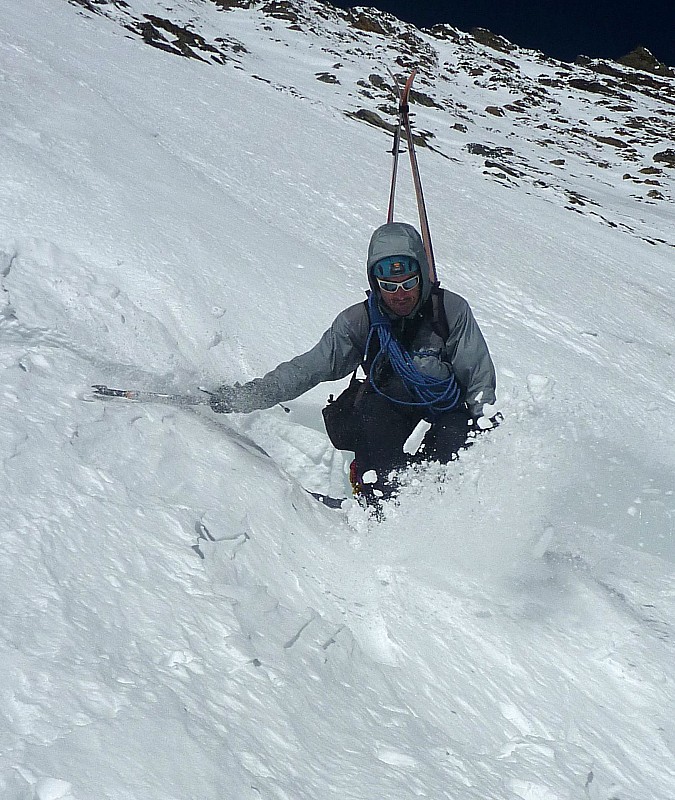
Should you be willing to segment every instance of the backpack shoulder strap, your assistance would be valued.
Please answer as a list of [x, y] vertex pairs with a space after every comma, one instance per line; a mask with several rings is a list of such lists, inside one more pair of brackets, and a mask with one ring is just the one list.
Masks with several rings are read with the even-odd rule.
[[432, 308], [433, 313], [432, 322], [432, 327], [435, 333], [439, 336], [446, 342], [449, 336], [449, 328], [445, 308], [443, 292], [438, 282], [433, 285], [431, 292]]
[[[358, 366], [362, 367], [367, 377], [369, 375], [370, 367], [379, 349], [379, 341], [376, 335], [370, 342], [370, 346], [367, 352], [365, 352], [361, 364]], [[369, 324], [369, 328], [371, 324], [369, 306], [369, 302], [367, 299], [364, 303]]]

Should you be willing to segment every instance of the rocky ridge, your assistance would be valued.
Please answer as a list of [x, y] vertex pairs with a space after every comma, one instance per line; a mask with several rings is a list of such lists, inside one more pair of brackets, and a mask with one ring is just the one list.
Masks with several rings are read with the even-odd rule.
[[[561, 200], [568, 209], [656, 244], [675, 246], [675, 236], [667, 242], [651, 233], [648, 220], [625, 210], [625, 203], [667, 208], [675, 197], [675, 76], [642, 48], [618, 62], [581, 57], [572, 65], [520, 47], [482, 28], [465, 32], [444, 24], [425, 31], [372, 8], [339, 9], [318, 0], [179, 0], [170, 4], [152, 0], [66, 0], [86, 15], [104, 15], [121, 26], [125, 33], [167, 53], [204, 62], [218, 68], [246, 70], [254, 78], [305, 101], [327, 103], [351, 118], [391, 132], [396, 112], [395, 95], [388, 68], [403, 77], [414, 65], [420, 70], [412, 97], [418, 143], [441, 157], [469, 163], [489, 180], [517, 190]], [[263, 72], [260, 54], [270, 44], [291, 55], [302, 54], [302, 75], [293, 60], [281, 58], [274, 72]], [[309, 63], [322, 90], [314, 94], [306, 77]]]

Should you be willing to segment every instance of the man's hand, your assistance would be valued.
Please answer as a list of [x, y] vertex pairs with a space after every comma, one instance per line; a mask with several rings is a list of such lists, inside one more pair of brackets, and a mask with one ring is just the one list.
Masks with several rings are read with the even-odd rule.
[[237, 386], [222, 385], [209, 395], [209, 403], [212, 410], [217, 413], [231, 413], [236, 411]]
[[254, 381], [243, 385], [236, 383], [232, 385], [222, 385], [210, 394], [209, 402], [212, 410], [217, 413], [249, 413], [265, 406], [260, 403], [260, 398]]

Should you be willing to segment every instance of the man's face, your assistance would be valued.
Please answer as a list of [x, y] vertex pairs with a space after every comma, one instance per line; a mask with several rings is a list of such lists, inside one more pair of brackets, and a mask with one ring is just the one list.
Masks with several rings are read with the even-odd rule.
[[[414, 275], [407, 275], [378, 280], [380, 295], [386, 307], [391, 311], [398, 316], [404, 317], [411, 313], [417, 304], [420, 298], [421, 288], [421, 276], [417, 273]], [[406, 286], [411, 283], [417, 278], [416, 284], [406, 291]], [[386, 291], [387, 287], [390, 289], [397, 285], [396, 291]]]

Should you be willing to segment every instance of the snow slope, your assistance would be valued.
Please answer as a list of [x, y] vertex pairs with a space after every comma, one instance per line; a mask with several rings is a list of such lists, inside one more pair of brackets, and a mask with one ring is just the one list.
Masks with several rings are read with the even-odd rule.
[[[438, 39], [382, 16], [390, 36], [357, 31], [336, 11], [302, 31], [257, 6], [224, 10], [228, 4], [138, 1], [89, 13], [80, 3], [4, 2], [0, 22], [0, 521], [0, 796], [5, 800], [181, 800], [433, 798], [528, 800], [672, 800], [675, 794], [673, 699], [674, 430], [672, 170], [662, 169], [659, 202], [629, 179], [617, 146], [582, 140], [563, 121], [589, 117], [588, 128], [609, 125], [584, 93], [553, 87], [537, 107], [502, 117], [484, 112], [487, 102], [507, 102], [510, 84], [476, 85], [470, 70], [498, 68], [496, 53], [461, 38]], [[390, 165], [387, 135], [344, 114], [365, 105], [357, 81], [394, 63], [411, 29], [427, 58], [420, 85], [438, 105], [416, 107], [418, 129], [436, 134], [419, 156], [442, 282], [469, 299], [494, 354], [505, 423], [449, 467], [430, 466], [411, 475], [400, 500], [377, 524], [351, 501], [339, 512], [322, 507], [303, 490], [345, 493], [344, 454], [334, 453], [321, 427], [320, 408], [336, 386], [320, 386], [289, 406], [247, 416], [217, 417], [208, 410], [90, 399], [92, 382], [182, 392], [256, 376], [312, 345], [341, 309], [363, 297], [365, 252], [370, 232], [384, 220]], [[160, 11], [247, 49], [222, 65], [148, 47], [119, 20]], [[561, 71], [538, 54], [511, 52], [520, 78]], [[672, 126], [668, 101], [634, 95], [633, 112]], [[669, 144], [651, 131], [630, 145], [641, 167]], [[503, 149], [491, 166], [467, 150], [467, 140]], [[414, 222], [412, 191], [402, 179], [397, 214]], [[560, 125], [538, 142], [537, 125], [553, 121], [552, 103]], [[340, 60], [338, 85], [315, 80]], [[318, 5], [296, 5], [311, 20]]]

